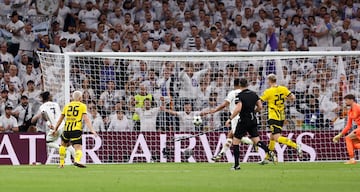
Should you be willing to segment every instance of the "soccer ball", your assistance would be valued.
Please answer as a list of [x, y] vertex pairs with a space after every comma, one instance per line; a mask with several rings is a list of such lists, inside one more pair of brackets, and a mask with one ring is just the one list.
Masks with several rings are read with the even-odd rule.
[[201, 116], [197, 116], [199, 115], [195, 116], [194, 116], [193, 120], [193, 124], [196, 126], [198, 126], [202, 124], [202, 121]]

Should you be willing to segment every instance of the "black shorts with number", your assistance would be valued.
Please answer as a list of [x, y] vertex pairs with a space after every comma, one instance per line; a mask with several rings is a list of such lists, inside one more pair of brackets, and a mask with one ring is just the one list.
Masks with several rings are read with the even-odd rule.
[[244, 118], [242, 119], [240, 118], [237, 124], [236, 129], [234, 135], [236, 138], [241, 139], [242, 137], [247, 135], [247, 132], [250, 136], [250, 138], [258, 137], [259, 135], [257, 128], [257, 122], [256, 118]]
[[68, 143], [71, 142], [71, 144], [80, 144], [81, 146], [82, 142], [82, 131], [80, 130], [77, 130], [73, 131], [64, 131], [62, 135], [61, 134], [61, 138], [64, 143]]
[[273, 134], [281, 133], [282, 132], [282, 128], [284, 124], [284, 120], [279, 120], [269, 119], [268, 121], [268, 125], [271, 132]]

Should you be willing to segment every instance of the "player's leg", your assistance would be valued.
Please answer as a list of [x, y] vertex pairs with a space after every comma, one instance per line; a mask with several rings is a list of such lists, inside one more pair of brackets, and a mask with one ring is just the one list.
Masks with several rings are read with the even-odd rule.
[[227, 139], [225, 144], [223, 145], [221, 150], [218, 154], [213, 157], [212, 158], [213, 161], [217, 161], [221, 159], [224, 153], [229, 149], [232, 144], [233, 140], [233, 134], [231, 130], [229, 131], [228, 131], [227, 135]]
[[241, 142], [245, 144], [252, 145], [253, 143], [251, 139], [247, 136], [245, 136], [241, 138]]
[[270, 140], [269, 147], [270, 150], [274, 150], [275, 148], [275, 142], [272, 142], [272, 140], [277, 142], [291, 147], [297, 150], [298, 156], [301, 157], [302, 157], [302, 153], [301, 146], [297, 144], [290, 139], [281, 135], [282, 129], [282, 128], [284, 121], [270, 120], [269, 119], [269, 123], [272, 134], [273, 139]]
[[356, 129], [353, 131], [345, 137], [346, 146], [348, 154], [350, 159], [344, 164], [356, 164], [355, 156], [354, 153], [354, 149], [357, 148], [359, 142], [358, 142], [359, 140], [357, 135], [358, 129]]
[[75, 151], [74, 147], [70, 144], [67, 148], [66, 154], [66, 158], [65, 160], [66, 164], [72, 164], [72, 162], [71, 158], [72, 156], [74, 160], [75, 158]]
[[[277, 158], [274, 152], [271, 151], [265, 143], [264, 141], [260, 140], [259, 134], [257, 130], [257, 125], [252, 125], [254, 126], [249, 126], [249, 128], [247, 128], [248, 133], [249, 133], [254, 144], [255, 145], [258, 147], [262, 148], [265, 152], [268, 157], [268, 159], [274, 162], [275, 163], [277, 163]], [[267, 164], [267, 163], [266, 159], [259, 163], [262, 164]]]
[[231, 122], [231, 130], [229, 130], [227, 134], [227, 138], [226, 142], [222, 147], [221, 151], [213, 157], [212, 158], [213, 161], [217, 161], [221, 159], [222, 157], [231, 146], [233, 142], [233, 135], [235, 131], [239, 117], [235, 117]]
[[239, 159], [240, 154], [239, 149], [240, 139], [239, 139], [235, 137], [233, 139], [233, 146], [234, 162], [234, 167], [233, 165], [232, 170], [240, 170]]
[[56, 141], [58, 140], [60, 134], [61, 136], [62, 132], [61, 133], [59, 132], [55, 135], [53, 135], [53, 130], [51, 130], [47, 133], [46, 138], [46, 143], [47, 143], [46, 145], [50, 148], [52, 148], [59, 149], [59, 145]]
[[78, 130], [71, 132], [71, 143], [72, 143], [75, 150], [75, 154], [74, 165], [81, 168], [85, 168], [86, 166], [80, 163], [83, 154], [82, 153], [82, 131]]
[[65, 159], [66, 151], [69, 140], [70, 139], [68, 139], [63, 135], [62, 134], [61, 139], [62, 139], [61, 144], [59, 148], [59, 157], [60, 159], [59, 166], [60, 164], [59, 168], [63, 168], [65, 163]]

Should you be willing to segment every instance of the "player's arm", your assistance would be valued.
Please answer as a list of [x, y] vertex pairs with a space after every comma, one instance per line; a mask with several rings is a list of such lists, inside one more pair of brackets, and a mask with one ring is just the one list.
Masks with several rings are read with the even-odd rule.
[[256, 114], [257, 112], [261, 112], [261, 111], [263, 108], [262, 101], [260, 99], [256, 102], [256, 106], [255, 110]]
[[240, 112], [242, 108], [242, 102], [238, 102], [233, 112], [230, 116], [228, 120], [226, 122], [225, 126], [228, 127], [230, 126], [231, 120], [237, 116]]
[[33, 117], [31, 120], [32, 125], [33, 124], [36, 123], [39, 118], [41, 117], [41, 113], [39, 113], [34, 116]]
[[352, 125], [352, 117], [351, 119], [348, 115], [348, 118], [347, 123], [345, 127], [340, 133], [333, 137], [333, 142], [336, 143], [338, 142], [340, 138], [344, 135], [351, 129]]
[[64, 114], [61, 114], [58, 121], [57, 122], [54, 129], [54, 133], [57, 132], [58, 128], [62, 122], [65, 116]]
[[212, 109], [210, 110], [210, 114], [212, 114], [221, 110], [228, 106], [229, 106], [230, 103], [229, 102], [225, 100], [222, 104], [218, 106], [214, 109]]
[[88, 114], [83, 114], [83, 119], [85, 123], [85, 124], [89, 129], [92, 134], [96, 136], [97, 136], [97, 134], [93, 127], [91, 122], [87, 115]]

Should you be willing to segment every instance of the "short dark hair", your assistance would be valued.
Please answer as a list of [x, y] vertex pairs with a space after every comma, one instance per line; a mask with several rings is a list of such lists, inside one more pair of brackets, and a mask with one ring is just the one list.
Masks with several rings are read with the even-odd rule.
[[248, 86], [248, 82], [246, 78], [241, 78], [239, 82], [241, 87], [247, 87]]
[[344, 98], [344, 99], [348, 99], [356, 101], [355, 100], [355, 96], [352, 94], [347, 94]]
[[240, 86], [240, 79], [236, 78], [235, 80], [234, 78], [234, 86]]

